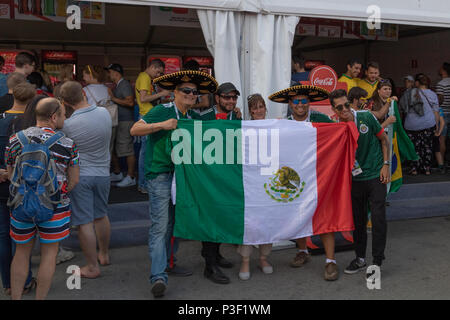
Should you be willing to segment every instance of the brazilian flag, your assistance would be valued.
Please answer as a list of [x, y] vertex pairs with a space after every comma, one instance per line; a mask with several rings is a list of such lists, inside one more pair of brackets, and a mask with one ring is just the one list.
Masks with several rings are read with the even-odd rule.
[[389, 193], [396, 192], [399, 190], [402, 184], [402, 169], [401, 162], [407, 160], [418, 160], [418, 156], [416, 152], [413, 144], [406, 133], [402, 125], [401, 120], [400, 114], [398, 110], [397, 102], [393, 101], [388, 115], [394, 115], [397, 120], [393, 125], [389, 126], [392, 127], [392, 148], [391, 171], [391, 182], [390, 186]]

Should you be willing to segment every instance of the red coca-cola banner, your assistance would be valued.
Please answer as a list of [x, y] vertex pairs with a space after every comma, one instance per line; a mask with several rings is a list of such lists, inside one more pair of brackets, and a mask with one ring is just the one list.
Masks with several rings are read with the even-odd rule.
[[77, 52], [75, 51], [60, 51], [46, 50], [42, 50], [42, 61], [45, 62], [65, 62], [76, 63], [77, 59]]

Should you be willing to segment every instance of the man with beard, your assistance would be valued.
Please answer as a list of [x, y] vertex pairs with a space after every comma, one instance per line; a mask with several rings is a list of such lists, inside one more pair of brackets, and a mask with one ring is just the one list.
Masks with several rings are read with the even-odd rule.
[[340, 77], [338, 81], [347, 83], [347, 92], [349, 92], [353, 87], [357, 87], [358, 85], [358, 80], [361, 80], [357, 77], [361, 73], [362, 63], [357, 59], [353, 59], [348, 61], [347, 66], [347, 71]]

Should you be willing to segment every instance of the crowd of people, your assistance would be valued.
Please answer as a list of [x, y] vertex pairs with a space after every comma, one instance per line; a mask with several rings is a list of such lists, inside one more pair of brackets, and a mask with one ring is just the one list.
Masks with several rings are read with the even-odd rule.
[[[70, 235], [70, 228], [77, 228], [79, 241], [86, 263], [81, 269], [81, 277], [96, 278], [100, 275], [100, 265], [110, 265], [109, 248], [111, 229], [108, 213], [108, 198], [112, 182], [118, 187], [137, 186], [139, 192], [148, 194], [150, 219], [149, 242], [151, 292], [156, 297], [163, 296], [167, 288], [169, 275], [190, 276], [192, 271], [174, 262], [180, 240], [173, 237], [175, 211], [171, 198], [174, 165], [167, 149], [167, 138], [179, 119], [216, 120], [237, 120], [242, 118], [242, 110], [236, 106], [240, 91], [230, 82], [220, 84], [210, 75], [199, 71], [199, 64], [191, 59], [180, 72], [164, 75], [165, 64], [159, 59], [152, 60], [144, 71], [139, 74], [134, 87], [125, 79], [123, 67], [117, 63], [106, 66], [86, 65], [82, 70], [83, 86], [69, 75], [62, 76], [58, 85], [53, 89], [43, 73], [34, 71], [37, 59], [25, 51], [16, 56], [16, 71], [6, 76], [6, 90], [0, 77], [0, 90], [6, 93], [0, 98], [0, 245], [2, 283], [6, 293], [16, 300], [36, 288], [36, 299], [44, 299], [48, 293], [57, 262], [70, 259], [74, 254], [60, 249], [58, 244]], [[367, 229], [368, 209], [370, 205], [372, 228], [372, 264], [380, 267], [385, 257], [387, 231], [386, 214], [386, 185], [390, 182], [388, 140], [385, 130], [395, 122], [403, 124], [418, 154], [418, 160], [410, 162], [410, 174], [430, 174], [434, 155], [440, 172], [445, 173], [446, 129], [450, 121], [450, 64], [444, 63], [440, 71], [442, 79], [433, 91], [428, 77], [423, 74], [405, 77], [405, 90], [398, 93], [392, 80], [381, 78], [379, 65], [373, 61], [365, 67], [358, 59], [350, 60], [340, 81], [347, 83], [347, 90], [342, 89], [331, 92], [302, 82], [308, 79], [302, 58], [294, 57], [292, 63], [294, 69], [291, 86], [268, 97], [271, 101], [290, 105], [287, 120], [313, 122], [355, 122], [360, 133], [353, 176], [352, 200], [355, 229], [354, 233], [355, 257], [343, 271], [347, 274], [353, 274], [366, 268]], [[220, 268], [232, 268], [233, 264], [220, 254], [220, 243], [202, 242], [201, 254], [205, 261], [204, 276], [215, 283], [228, 284], [231, 280]], [[333, 232], [320, 235], [325, 251], [324, 280], [333, 281], [339, 279], [339, 270], [335, 257], [335, 240]], [[266, 99], [260, 94], [256, 93], [246, 97], [251, 120], [262, 120], [267, 118]], [[241, 245], [236, 249], [242, 258], [238, 277], [243, 281], [251, 279], [250, 257], [254, 246]], [[311, 260], [306, 239], [295, 239], [298, 249], [290, 264], [295, 269]], [[259, 267], [264, 274], [274, 273], [274, 269], [268, 260], [273, 244], [259, 245]], [[37, 280], [32, 276], [30, 258], [36, 239], [40, 241], [41, 255]], [[329, 99], [334, 117], [310, 109], [310, 102]], [[390, 101], [398, 101], [401, 119], [389, 114]], [[137, 162], [133, 143], [135, 136], [142, 137]], [[113, 89], [104, 84], [106, 73], [114, 85]], [[138, 120], [134, 114], [135, 100], [139, 108]], [[121, 168], [120, 157], [126, 160], [126, 170]], [[365, 77], [358, 78], [363, 69]]]

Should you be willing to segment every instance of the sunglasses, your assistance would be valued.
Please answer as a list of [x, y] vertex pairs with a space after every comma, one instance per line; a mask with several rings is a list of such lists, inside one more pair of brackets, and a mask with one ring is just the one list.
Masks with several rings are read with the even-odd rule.
[[235, 101], [237, 101], [238, 97], [237, 95], [221, 95], [219, 96], [225, 100], [231, 100], [231, 99]]
[[293, 99], [292, 102], [294, 105], [298, 105], [300, 103], [304, 105], [308, 103], [308, 99], [304, 98], [305, 99]]
[[260, 97], [262, 98], [261, 94], [257, 93], [256, 94], [252, 94], [247, 97], [247, 101], [249, 101], [255, 97]]
[[191, 93], [196, 96], [199, 95], [199, 91], [196, 89], [189, 88], [187, 87], [182, 87], [184, 88], [179, 88], [178, 91], [182, 91], [181, 92], [187, 95], [191, 94]]
[[350, 109], [350, 105], [351, 106], [349, 102], [344, 103], [346, 104], [341, 104], [334, 107], [336, 110], [340, 112], [344, 110], [343, 109], [344, 107], [348, 109]]

